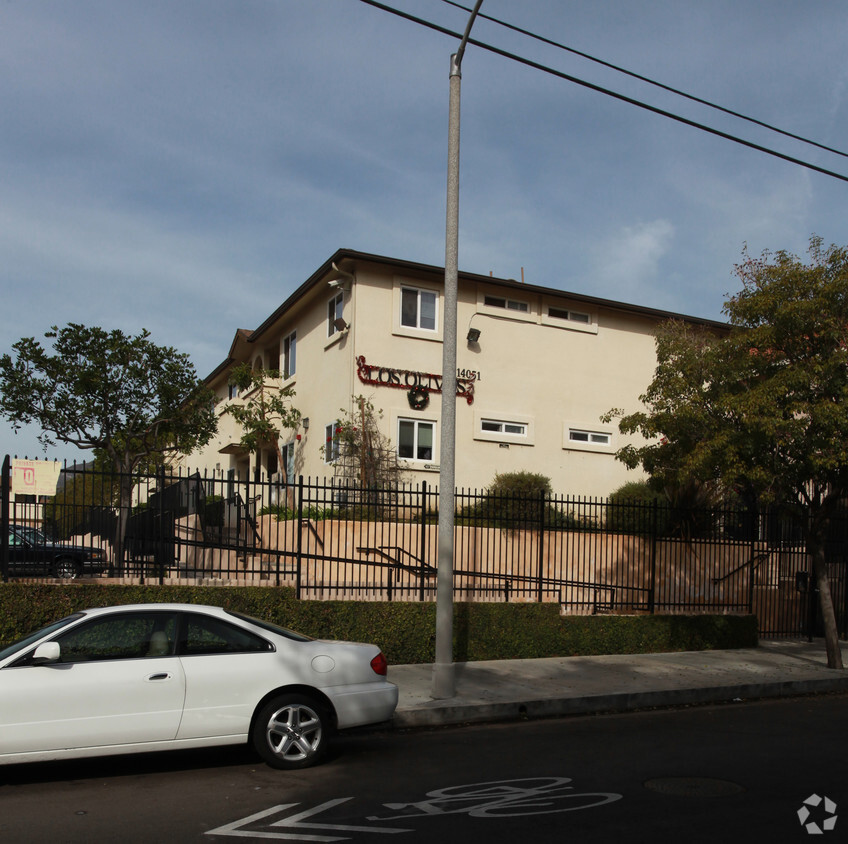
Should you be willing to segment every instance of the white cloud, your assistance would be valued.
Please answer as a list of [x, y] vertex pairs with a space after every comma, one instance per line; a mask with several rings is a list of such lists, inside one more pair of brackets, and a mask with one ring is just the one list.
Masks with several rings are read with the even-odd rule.
[[662, 287], [664, 280], [661, 276], [660, 269], [661, 262], [669, 253], [675, 233], [674, 227], [670, 221], [661, 219], [625, 226], [594, 248], [593, 274], [603, 286], [620, 286], [628, 291], [629, 301], [636, 303], [649, 291]]

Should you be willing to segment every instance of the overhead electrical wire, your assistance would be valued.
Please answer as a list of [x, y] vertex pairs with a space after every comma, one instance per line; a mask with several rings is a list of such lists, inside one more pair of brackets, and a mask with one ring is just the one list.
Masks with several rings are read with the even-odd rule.
[[[603, 87], [470, 37], [467, 42], [481, 49], [613, 98], [666, 118], [785, 161], [848, 183], [848, 176], [830, 170], [733, 135]], [[457, 39], [462, 39], [462, 34], [382, 3], [377, 0], [359, 0], [361, 2], [409, 21]]]
[[[478, 16], [525, 36], [565, 51], [653, 86], [734, 117], [828, 152], [848, 158], [848, 153], [806, 138], [757, 119], [691, 94], [591, 55], [491, 16], [479, 11]], [[454, 0], [441, 0], [446, 4], [470, 12], [471, 10]]]

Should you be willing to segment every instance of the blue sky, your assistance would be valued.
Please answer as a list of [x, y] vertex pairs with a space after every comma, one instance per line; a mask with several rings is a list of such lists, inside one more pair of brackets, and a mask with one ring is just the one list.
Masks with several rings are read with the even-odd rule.
[[[236, 328], [254, 328], [340, 246], [438, 265], [444, 262], [446, 144], [449, 60], [457, 41], [354, 0], [8, 0], [0, 5], [0, 173], [0, 276], [5, 301], [0, 317], [0, 353], [17, 340], [72, 321], [135, 332], [147, 327], [156, 341], [188, 353], [202, 376], [224, 359]], [[751, 253], [783, 248], [802, 255], [812, 234], [845, 245], [844, 207], [848, 184], [697, 131], [471, 46], [463, 61], [459, 269], [527, 282], [709, 318], [720, 318], [724, 297], [739, 287], [732, 271], [746, 242]], [[484, 0], [482, 12], [825, 145], [848, 149], [845, 46], [848, 6], [840, 0], [623, 0], [580, 3], [541, 0]], [[732, 119], [481, 19], [472, 37], [564, 72], [846, 175], [848, 160]], [[461, 32], [468, 14], [439, 0], [388, 0], [387, 4]], [[44, 456], [31, 431], [16, 435], [0, 421], [0, 454]], [[57, 446], [45, 456], [78, 457], [73, 447]]]

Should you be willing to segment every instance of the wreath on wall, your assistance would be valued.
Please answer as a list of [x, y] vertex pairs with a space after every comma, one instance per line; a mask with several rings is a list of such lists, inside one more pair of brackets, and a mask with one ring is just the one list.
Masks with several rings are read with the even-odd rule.
[[429, 405], [429, 391], [419, 386], [408, 391], [407, 395], [410, 408], [417, 410], [423, 410]]

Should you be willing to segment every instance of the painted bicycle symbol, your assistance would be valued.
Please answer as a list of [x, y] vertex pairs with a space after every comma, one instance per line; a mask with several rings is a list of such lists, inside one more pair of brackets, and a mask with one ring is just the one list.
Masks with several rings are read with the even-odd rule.
[[414, 829], [374, 825], [384, 821], [463, 814], [475, 818], [505, 818], [573, 811], [607, 804], [623, 798], [620, 794], [600, 792], [574, 792], [570, 777], [541, 777], [487, 782], [442, 788], [428, 792], [425, 800], [411, 803], [383, 803], [384, 808], [401, 814], [370, 816], [365, 819], [369, 825], [348, 822], [339, 823], [329, 819], [327, 813], [355, 799], [350, 797], [333, 799], [311, 808], [302, 808], [299, 803], [280, 804], [208, 831], [207, 835], [317, 842], [336, 842], [347, 841], [360, 835], [415, 833]]
[[392, 815], [369, 816], [368, 821], [405, 820], [416, 817], [464, 814], [474, 818], [513, 817], [567, 812], [595, 807], [621, 799], [621, 794], [602, 792], [574, 792], [571, 778], [557, 777], [545, 777], [496, 781], [449, 787], [428, 792], [425, 800], [413, 803], [392, 803], [382, 804], [387, 808], [401, 813]]

